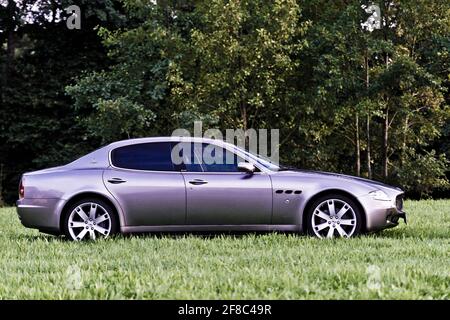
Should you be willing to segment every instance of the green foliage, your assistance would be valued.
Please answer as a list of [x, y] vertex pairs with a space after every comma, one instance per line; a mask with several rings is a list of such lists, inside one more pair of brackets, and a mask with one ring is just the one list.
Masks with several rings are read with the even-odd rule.
[[301, 37], [308, 25], [301, 18], [300, 8], [296, 2], [291, 0], [282, 0], [273, 2], [261, 1], [233, 1], [215, 0], [202, 3], [197, 9], [200, 17], [200, 27], [193, 28], [182, 55], [172, 63], [169, 78], [172, 82], [171, 101], [184, 110], [196, 111], [200, 114], [208, 114], [220, 120], [219, 128], [241, 127], [245, 129], [255, 125], [280, 127], [276, 120], [281, 118], [285, 120], [286, 105], [291, 105], [293, 96], [289, 91], [294, 90], [291, 80], [299, 66], [300, 61], [292, 59], [305, 46]]
[[449, 183], [445, 176], [449, 162], [443, 154], [437, 156], [434, 150], [431, 151], [424, 154], [420, 154], [416, 155], [414, 151], [412, 150], [405, 161], [403, 166], [399, 168], [397, 173], [398, 177], [398, 181], [402, 181], [402, 186], [412, 193], [417, 193], [420, 197], [429, 196], [433, 189], [445, 189], [449, 187]]
[[[122, 24], [119, 2], [115, 1], [82, 1], [74, 0], [69, 3], [80, 5], [82, 9], [82, 30], [68, 30], [64, 21], [49, 20], [49, 12], [52, 8], [61, 10], [67, 5], [67, 1], [41, 1], [37, 4], [39, 11], [25, 6], [16, 6], [13, 22], [5, 20], [0, 21], [0, 28], [4, 30], [2, 23], [15, 25], [9, 38], [3, 37], [6, 32], [0, 33], [0, 160], [4, 168], [2, 179], [4, 198], [9, 203], [13, 203], [17, 197], [17, 188], [20, 176], [24, 172], [66, 163], [99, 146], [99, 139], [85, 139], [85, 128], [75, 120], [83, 115], [77, 110], [73, 110], [70, 98], [65, 95], [65, 87], [83, 70], [88, 73], [108, 66], [108, 58], [95, 29], [99, 25], [113, 29]], [[32, 16], [33, 24], [25, 24], [22, 17], [27, 15]], [[14, 48], [14, 55], [8, 55], [8, 47]], [[95, 15], [98, 11], [102, 12], [101, 16]], [[4, 9], [0, 4], [0, 12]]]
[[[445, 45], [449, 35], [450, 15], [445, 0], [426, 4], [422, 1], [404, 1], [386, 2], [382, 8], [382, 16], [392, 22], [391, 26], [370, 32], [362, 29], [360, 23], [367, 18], [358, 3], [348, 4], [337, 2], [329, 6], [322, 0], [305, 3], [303, 13], [311, 19], [311, 27], [307, 33], [308, 48], [302, 51], [300, 57], [307, 68], [300, 70], [302, 79], [306, 79], [309, 85], [302, 89], [305, 99], [314, 106], [301, 120], [304, 136], [285, 149], [302, 148], [303, 154], [297, 157], [306, 159], [298, 163], [305, 166], [353, 173], [358, 156], [354, 151], [359, 149], [362, 166], [361, 175], [368, 175], [366, 158], [369, 145], [371, 149], [371, 164], [373, 177], [406, 187], [408, 191], [414, 192], [418, 190], [405, 183], [395, 173], [398, 166], [411, 171], [411, 164], [434, 155], [435, 161], [444, 165], [444, 171], [435, 171], [434, 180], [422, 179], [423, 189], [441, 188], [439, 181], [446, 181], [445, 174], [448, 170], [448, 165], [437, 157], [430, 144], [442, 134], [443, 128], [450, 118], [446, 98], [449, 86], [447, 81], [449, 57], [449, 47]], [[382, 144], [385, 118], [388, 124], [387, 147]], [[388, 177], [383, 176], [382, 164], [385, 157], [388, 164]], [[366, 120], [370, 125], [369, 132], [366, 127]], [[319, 13], [318, 8], [327, 9]], [[408, 153], [411, 148], [416, 153]], [[432, 55], [436, 60], [429, 60]], [[359, 121], [356, 128], [357, 116]]]
[[148, 131], [155, 116], [150, 110], [146, 110], [143, 106], [132, 102], [122, 97], [112, 100], [104, 100], [100, 99], [96, 105], [94, 114], [90, 117], [83, 120], [91, 135], [101, 137], [104, 143], [110, 141], [118, 140], [124, 137], [131, 138], [131, 134], [140, 135], [144, 135]]
[[[3, 194], [8, 203], [15, 199], [17, 182], [22, 172], [64, 163], [104, 143], [126, 138], [169, 134], [178, 127], [191, 128], [193, 121], [202, 120], [204, 128], [280, 128], [282, 162], [302, 167], [357, 174], [403, 186], [412, 195], [430, 195], [447, 188], [449, 147], [450, 99], [450, 13], [447, 0], [401, 0], [380, 2], [382, 18], [390, 23], [370, 32], [362, 27], [368, 16], [361, 6], [372, 1], [354, 2], [318, 0], [304, 1], [223, 0], [179, 1], [104, 0], [51, 1], [40, 1], [40, 10], [31, 12], [27, 7], [17, 6], [12, 14], [4, 4], [0, 7], [0, 55], [0, 130], [0, 163], [4, 163]], [[80, 5], [83, 13], [82, 30], [68, 31], [63, 21], [50, 21], [53, 2], [61, 9], [69, 3]], [[23, 23], [25, 14], [33, 15], [33, 23]]]
[[[108, 69], [84, 75], [75, 83], [67, 87], [66, 91], [74, 100], [74, 109], [83, 115], [78, 119], [86, 128], [87, 136], [100, 137], [103, 142], [112, 142], [114, 139], [169, 134], [172, 127], [174, 108], [167, 102], [167, 94], [169, 87], [167, 76], [170, 65], [177, 48], [181, 47], [180, 37], [177, 32], [173, 32], [163, 24], [166, 18], [164, 10], [152, 4], [146, 4], [139, 2], [130, 1], [125, 3], [131, 17], [137, 17], [138, 25], [125, 30], [112, 31], [105, 28], [99, 28], [99, 34], [103, 41], [103, 45], [109, 49], [108, 56], [114, 63]], [[113, 121], [98, 121], [102, 119], [108, 119], [108, 111], [112, 111], [113, 118], [118, 121], [125, 121], [121, 129]], [[92, 131], [89, 127], [92, 122], [97, 123]], [[131, 110], [127, 112], [129, 106]]]

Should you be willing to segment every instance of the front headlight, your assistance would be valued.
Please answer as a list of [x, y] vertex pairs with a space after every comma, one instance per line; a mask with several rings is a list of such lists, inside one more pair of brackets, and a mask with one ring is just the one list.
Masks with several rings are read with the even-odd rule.
[[390, 197], [383, 191], [381, 190], [376, 190], [369, 193], [369, 194], [374, 200], [385, 201], [391, 201]]

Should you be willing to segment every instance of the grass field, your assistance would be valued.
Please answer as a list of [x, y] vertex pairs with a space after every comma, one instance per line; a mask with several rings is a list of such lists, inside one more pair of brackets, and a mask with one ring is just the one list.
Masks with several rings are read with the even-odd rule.
[[353, 239], [322, 240], [290, 234], [259, 234], [202, 236], [198, 235], [144, 236], [122, 237], [96, 242], [72, 243], [22, 227], [13, 208], [0, 208], [0, 299], [78, 299], [89, 298], [112, 299], [351, 299], [450, 299], [450, 201], [439, 200], [435, 201], [407, 201], [405, 206], [409, 214], [409, 224], [376, 234]]

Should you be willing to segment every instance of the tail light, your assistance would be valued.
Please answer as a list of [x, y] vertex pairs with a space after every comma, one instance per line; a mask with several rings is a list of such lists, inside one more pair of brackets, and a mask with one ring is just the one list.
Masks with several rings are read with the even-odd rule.
[[19, 199], [23, 199], [25, 195], [25, 188], [23, 184], [23, 177], [20, 181], [19, 188]]

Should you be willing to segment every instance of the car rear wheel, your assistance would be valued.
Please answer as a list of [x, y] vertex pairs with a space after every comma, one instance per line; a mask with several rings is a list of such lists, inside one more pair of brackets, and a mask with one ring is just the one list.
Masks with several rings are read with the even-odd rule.
[[65, 236], [70, 240], [79, 241], [88, 239], [95, 240], [99, 238], [105, 238], [117, 233], [117, 220], [113, 209], [109, 204], [99, 199], [83, 199], [70, 206], [66, 212], [63, 227]]
[[347, 197], [340, 195], [332, 195], [330, 194], [317, 199], [310, 207], [307, 217], [307, 222], [308, 234], [321, 238], [349, 238], [360, 234], [362, 223], [362, 214], [360, 210], [353, 200]]

